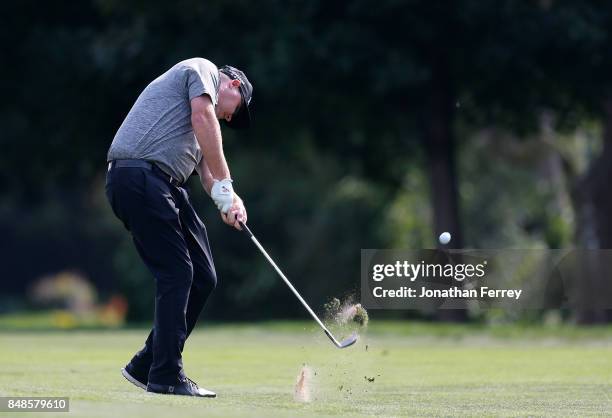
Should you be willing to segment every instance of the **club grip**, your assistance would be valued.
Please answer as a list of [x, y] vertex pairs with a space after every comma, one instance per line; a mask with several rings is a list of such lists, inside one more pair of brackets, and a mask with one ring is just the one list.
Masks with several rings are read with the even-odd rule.
[[253, 236], [253, 234], [249, 228], [241, 221], [239, 221], [239, 225], [241, 226], [243, 232], [250, 238], [254, 237]]

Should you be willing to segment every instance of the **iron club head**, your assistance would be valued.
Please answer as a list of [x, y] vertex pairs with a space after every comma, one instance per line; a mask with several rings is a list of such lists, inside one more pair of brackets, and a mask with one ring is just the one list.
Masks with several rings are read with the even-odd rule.
[[351, 335], [343, 340], [338, 347], [339, 348], [345, 348], [352, 345], [356, 342], [358, 338], [358, 334], [356, 332]]
[[336, 347], [343, 349], [352, 345], [356, 342], [358, 338], [358, 334], [355, 332], [341, 342], [338, 342], [333, 336], [326, 328], [325, 330], [325, 334], [330, 338]]

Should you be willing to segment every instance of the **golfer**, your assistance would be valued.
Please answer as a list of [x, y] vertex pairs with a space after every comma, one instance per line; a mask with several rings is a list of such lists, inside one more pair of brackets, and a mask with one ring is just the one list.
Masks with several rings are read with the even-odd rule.
[[186, 376], [181, 359], [184, 345], [217, 281], [214, 265], [205, 227], [192, 206], [185, 183], [192, 173], [197, 172], [203, 187], [218, 208], [224, 223], [240, 229], [239, 221], [246, 222], [247, 216], [243, 202], [234, 191], [230, 171], [224, 156], [219, 119], [234, 128], [247, 128], [251, 123], [249, 107], [252, 95], [252, 86], [242, 71], [229, 66], [219, 68], [204, 58], [193, 58], [178, 63], [150, 83], [139, 96], [114, 137], [107, 156], [108, 168], [106, 184], [106, 194], [114, 213], [131, 233], [136, 250], [155, 278], [156, 286], [154, 324], [144, 346], [121, 371], [128, 381], [149, 392], [191, 396], [216, 397], [214, 392], [201, 388]]

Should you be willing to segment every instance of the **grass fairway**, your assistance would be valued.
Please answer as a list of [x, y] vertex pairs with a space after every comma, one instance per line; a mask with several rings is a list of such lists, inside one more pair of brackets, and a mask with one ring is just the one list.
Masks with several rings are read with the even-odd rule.
[[[588, 329], [560, 328], [555, 329], [506, 327], [490, 329], [467, 326], [429, 325], [410, 323], [374, 323], [356, 346], [343, 350], [334, 349], [320, 331], [308, 323], [273, 323], [254, 326], [210, 326], [198, 329], [188, 340], [184, 355], [187, 374], [202, 385], [218, 392], [218, 399], [198, 399], [148, 394], [125, 381], [118, 371], [144, 341], [147, 330], [26, 332], [0, 331], [0, 394], [4, 396], [69, 396], [71, 412], [43, 415], [82, 417], [145, 417], [332, 416], [382, 415], [387, 416], [599, 416], [612, 414], [612, 328]], [[298, 372], [304, 362], [317, 373], [313, 380], [313, 401], [305, 404], [293, 401], [293, 389]], [[18, 413], [18, 417], [33, 416], [29, 413]]]

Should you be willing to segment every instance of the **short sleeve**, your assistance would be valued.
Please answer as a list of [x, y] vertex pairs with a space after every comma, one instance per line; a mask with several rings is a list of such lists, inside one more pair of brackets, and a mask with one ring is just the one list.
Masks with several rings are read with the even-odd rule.
[[201, 161], [203, 157], [201, 156], [198, 162], [194, 167], [195, 171], [200, 178], [202, 178], [201, 166], [200, 165]]
[[183, 62], [185, 66], [186, 78], [186, 84], [188, 92], [189, 100], [191, 100], [196, 97], [206, 94], [211, 98], [213, 105], [217, 104], [219, 80], [218, 68], [211, 62], [202, 58], [195, 58]]

